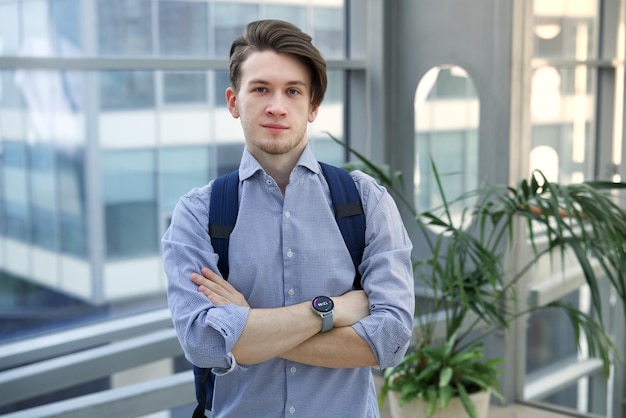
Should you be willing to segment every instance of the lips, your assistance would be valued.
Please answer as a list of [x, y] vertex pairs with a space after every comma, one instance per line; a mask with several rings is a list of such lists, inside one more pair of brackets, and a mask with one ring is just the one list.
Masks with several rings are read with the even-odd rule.
[[272, 133], [280, 133], [284, 132], [289, 128], [286, 126], [281, 124], [275, 123], [268, 123], [266, 124], [262, 124], [262, 127], [266, 130]]
[[287, 127], [283, 125], [274, 123], [267, 123], [269, 124], [265, 124], [261, 125], [265, 128], [272, 129], [287, 129]]

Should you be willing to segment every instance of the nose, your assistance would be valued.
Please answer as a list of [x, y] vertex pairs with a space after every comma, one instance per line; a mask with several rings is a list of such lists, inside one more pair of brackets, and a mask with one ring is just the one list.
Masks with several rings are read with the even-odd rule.
[[285, 115], [287, 112], [285, 101], [286, 98], [281, 95], [283, 94], [273, 94], [271, 98], [267, 104], [266, 109], [266, 113], [273, 116], [278, 116]]

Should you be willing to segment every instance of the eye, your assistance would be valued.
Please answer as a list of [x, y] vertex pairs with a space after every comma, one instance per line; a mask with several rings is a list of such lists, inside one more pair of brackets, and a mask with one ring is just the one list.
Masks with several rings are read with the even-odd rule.
[[287, 92], [290, 95], [299, 95], [300, 93], [300, 91], [294, 88], [290, 88], [292, 89], [288, 89]]
[[269, 90], [265, 87], [257, 87], [253, 89], [253, 92], [260, 93], [264, 93], [268, 91]]

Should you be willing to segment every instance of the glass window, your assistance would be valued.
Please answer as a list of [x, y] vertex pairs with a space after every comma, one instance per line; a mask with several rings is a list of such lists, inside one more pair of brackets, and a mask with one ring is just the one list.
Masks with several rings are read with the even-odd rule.
[[303, 30], [306, 28], [307, 18], [307, 11], [305, 7], [279, 4], [267, 4], [265, 8], [265, 18], [272, 19], [280, 19], [294, 24]]
[[97, 21], [99, 53], [103, 55], [151, 55], [153, 51], [153, 45], [151, 25], [151, 0], [98, 0], [97, 7]]
[[58, 239], [56, 214], [57, 210], [56, 206], [58, 191], [56, 186], [55, 151], [51, 143], [46, 144], [38, 144], [31, 147], [31, 160], [30, 183], [32, 202], [33, 234], [33, 243], [38, 246], [51, 250], [58, 250]]
[[181, 56], [192, 55], [206, 55], [208, 42], [207, 15], [207, 4], [205, 3], [186, 1], [159, 1], [159, 50], [162, 55], [177, 55]]
[[82, 49], [81, 26], [80, 15], [81, 17], [81, 4], [80, 0], [49, 0], [51, 7], [50, 14], [51, 23], [53, 31], [55, 50], [56, 54], [60, 56], [71, 56], [78, 55]]
[[7, 2], [0, 2], [0, 55], [18, 55], [20, 47], [19, 46], [19, 27], [18, 6], [17, 1], [9, 1]]
[[345, 56], [343, 39], [345, 38], [344, 33], [344, 16], [342, 7], [315, 7], [313, 10], [314, 19], [313, 20], [313, 31], [311, 34], [313, 37], [314, 43], [320, 50], [326, 59], [333, 58], [342, 58]]
[[479, 101], [473, 81], [462, 68], [455, 66], [438, 66], [428, 71], [419, 82], [415, 97], [415, 110], [416, 132], [415, 140], [416, 164], [414, 175], [416, 206], [419, 211], [429, 210], [442, 204], [441, 195], [436, 183], [431, 165], [431, 160], [435, 162], [448, 202], [452, 201], [464, 193], [477, 187], [479, 175], [478, 169], [479, 143], [478, 131], [479, 125]]
[[215, 12], [213, 25], [215, 29], [214, 46], [214, 56], [226, 59], [229, 55], [231, 45], [234, 39], [242, 34], [246, 24], [259, 18], [259, 5], [251, 3], [237, 3], [215, 2], [214, 7]]
[[229, 75], [228, 71], [214, 71], [214, 84], [213, 95], [214, 105], [217, 107], [226, 107], [225, 90], [230, 86]]
[[323, 104], [342, 103], [345, 95], [344, 92], [345, 85], [344, 81], [345, 73], [341, 71], [327, 71], [328, 83], [327, 91], [326, 91], [324, 99]]
[[[565, 313], [561, 310], [544, 310], [531, 315], [528, 321], [527, 336], [528, 347], [526, 365], [526, 369], [527, 373], [535, 372], [552, 363], [563, 360], [576, 361], [578, 353], [576, 349], [574, 331]], [[576, 291], [562, 299], [567, 303], [572, 303], [574, 307], [579, 307], [580, 292]]]
[[23, 20], [22, 29], [23, 42], [21, 51], [23, 55], [45, 55], [43, 56], [52, 55], [52, 41], [49, 36], [49, 20], [48, 1], [44, 0], [38, 0], [34, 1], [28, 1], [22, 2], [22, 11], [21, 15]]
[[67, 149], [59, 148], [56, 154], [59, 180], [58, 187], [58, 198], [61, 221], [61, 248], [64, 253], [84, 258], [89, 254], [89, 242], [87, 234], [86, 197], [84, 150], [80, 148], [74, 148], [68, 153]]
[[[211, 178], [210, 167], [211, 169], [211, 147], [207, 146], [200, 147], [181, 147], [163, 148], [160, 152], [160, 175], [161, 179], [160, 184], [161, 189], [160, 198], [161, 209], [171, 214], [171, 212], [181, 196], [191, 190], [192, 188], [201, 186], [209, 182]], [[189, 163], [193, 161], [193, 165]]]
[[4, 171], [2, 178], [3, 182], [4, 198], [4, 221], [3, 223], [5, 236], [24, 242], [30, 242], [30, 227], [27, 176], [27, 149], [25, 143], [14, 141], [4, 141], [2, 145], [3, 149]]
[[0, 106], [3, 108], [20, 109], [22, 106], [22, 94], [20, 89], [16, 83], [16, 73], [13, 71], [0, 71]]
[[168, 104], [187, 103], [206, 103], [207, 99], [207, 76], [205, 72], [199, 73], [168, 72], [164, 74], [164, 103]]
[[155, 106], [155, 95], [154, 72], [132, 71], [108, 71], [99, 73], [100, 101], [101, 110], [116, 110], [129, 109], [152, 108]]
[[159, 232], [157, 216], [155, 150], [148, 150], [127, 150], [105, 151], [102, 156], [103, 196], [105, 211], [106, 254], [109, 259], [122, 258], [130, 258], [158, 254]]
[[584, 1], [574, 0], [537, 0], [533, 1], [534, 15], [534, 56], [542, 58], [559, 58], [583, 60], [598, 57], [598, 19], [599, 7], [598, 0], [588, 0]]
[[233, 144], [221, 144], [217, 146], [216, 153], [216, 160], [217, 176], [229, 173], [236, 169], [238, 169], [244, 147], [244, 143], [235, 143]]
[[[553, 146], [560, 157], [559, 175], [558, 179], [567, 183], [580, 181], [592, 175], [593, 157], [595, 146], [595, 136], [593, 132], [595, 97], [591, 92], [595, 89], [596, 70], [590, 70], [585, 66], [579, 66], [575, 68], [557, 70], [553, 67], [543, 67], [533, 71], [531, 90], [532, 142], [533, 147], [544, 146]], [[538, 166], [531, 167], [531, 169], [539, 168], [543, 166], [540, 159], [534, 159]], [[564, 83], [564, 77], [568, 82]]]

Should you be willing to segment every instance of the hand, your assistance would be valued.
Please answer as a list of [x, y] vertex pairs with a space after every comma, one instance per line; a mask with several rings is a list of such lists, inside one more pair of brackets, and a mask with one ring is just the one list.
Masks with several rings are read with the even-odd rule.
[[335, 306], [333, 315], [335, 327], [349, 326], [370, 315], [369, 300], [366, 294], [363, 290], [353, 290], [341, 296], [336, 297], [332, 297]]
[[195, 273], [191, 274], [191, 281], [197, 285], [198, 285], [198, 291], [204, 294], [211, 302], [217, 306], [232, 304], [244, 307], [250, 307], [244, 296], [239, 292], [227, 281], [208, 268], [205, 267], [201, 269], [202, 275]]

